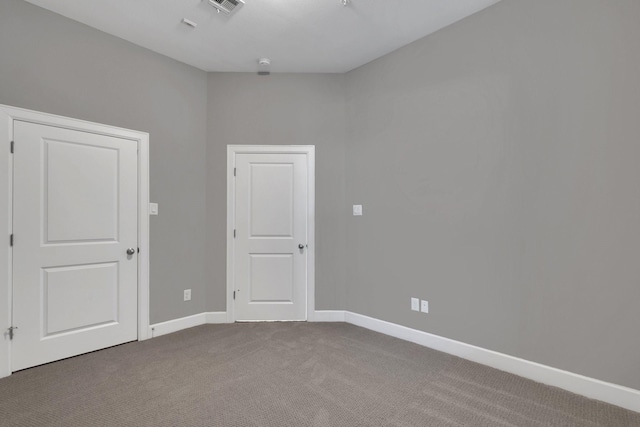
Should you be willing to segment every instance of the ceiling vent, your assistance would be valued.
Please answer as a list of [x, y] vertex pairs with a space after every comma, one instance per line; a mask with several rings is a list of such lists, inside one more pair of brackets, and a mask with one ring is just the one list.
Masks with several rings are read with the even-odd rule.
[[222, 12], [228, 15], [232, 14], [244, 4], [244, 0], [208, 0], [209, 4], [214, 7], [220, 12]]

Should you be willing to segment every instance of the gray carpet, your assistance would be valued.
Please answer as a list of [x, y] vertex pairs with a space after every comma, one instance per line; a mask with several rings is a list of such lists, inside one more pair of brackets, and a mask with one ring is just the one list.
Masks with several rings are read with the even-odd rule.
[[640, 426], [640, 414], [588, 399], [435, 351], [347, 324], [261, 323], [257, 324], [206, 325], [139, 343], [132, 343], [22, 371], [0, 381], [0, 426], [90, 427], [97, 426], [243, 426], [305, 427], [341, 426]]

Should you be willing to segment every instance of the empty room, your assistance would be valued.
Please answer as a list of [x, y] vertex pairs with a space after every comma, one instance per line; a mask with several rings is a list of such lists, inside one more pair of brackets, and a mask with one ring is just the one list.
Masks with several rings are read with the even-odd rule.
[[640, 45], [640, 0], [0, 0], [0, 230], [0, 389], [0, 427], [122, 427], [583, 426], [640, 427]]

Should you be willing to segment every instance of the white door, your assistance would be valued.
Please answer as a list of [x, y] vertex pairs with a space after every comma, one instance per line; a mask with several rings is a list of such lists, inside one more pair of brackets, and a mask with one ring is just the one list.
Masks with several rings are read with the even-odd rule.
[[272, 154], [236, 154], [235, 227], [234, 263], [235, 291], [235, 320], [242, 321], [269, 320], [306, 320], [307, 286], [308, 194], [307, 158], [306, 154], [285, 154], [276, 153]]
[[14, 125], [14, 172], [13, 325], [17, 327], [12, 344], [12, 371], [18, 370], [134, 340], [137, 334], [137, 143], [129, 140], [49, 126], [16, 121]]

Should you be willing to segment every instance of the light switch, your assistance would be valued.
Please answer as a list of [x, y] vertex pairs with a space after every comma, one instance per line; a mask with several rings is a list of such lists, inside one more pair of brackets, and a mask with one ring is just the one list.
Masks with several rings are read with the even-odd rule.
[[158, 215], [158, 204], [156, 203], [149, 203], [149, 214], [152, 215]]
[[353, 205], [353, 216], [362, 216], [363, 214], [363, 212], [362, 205]]

